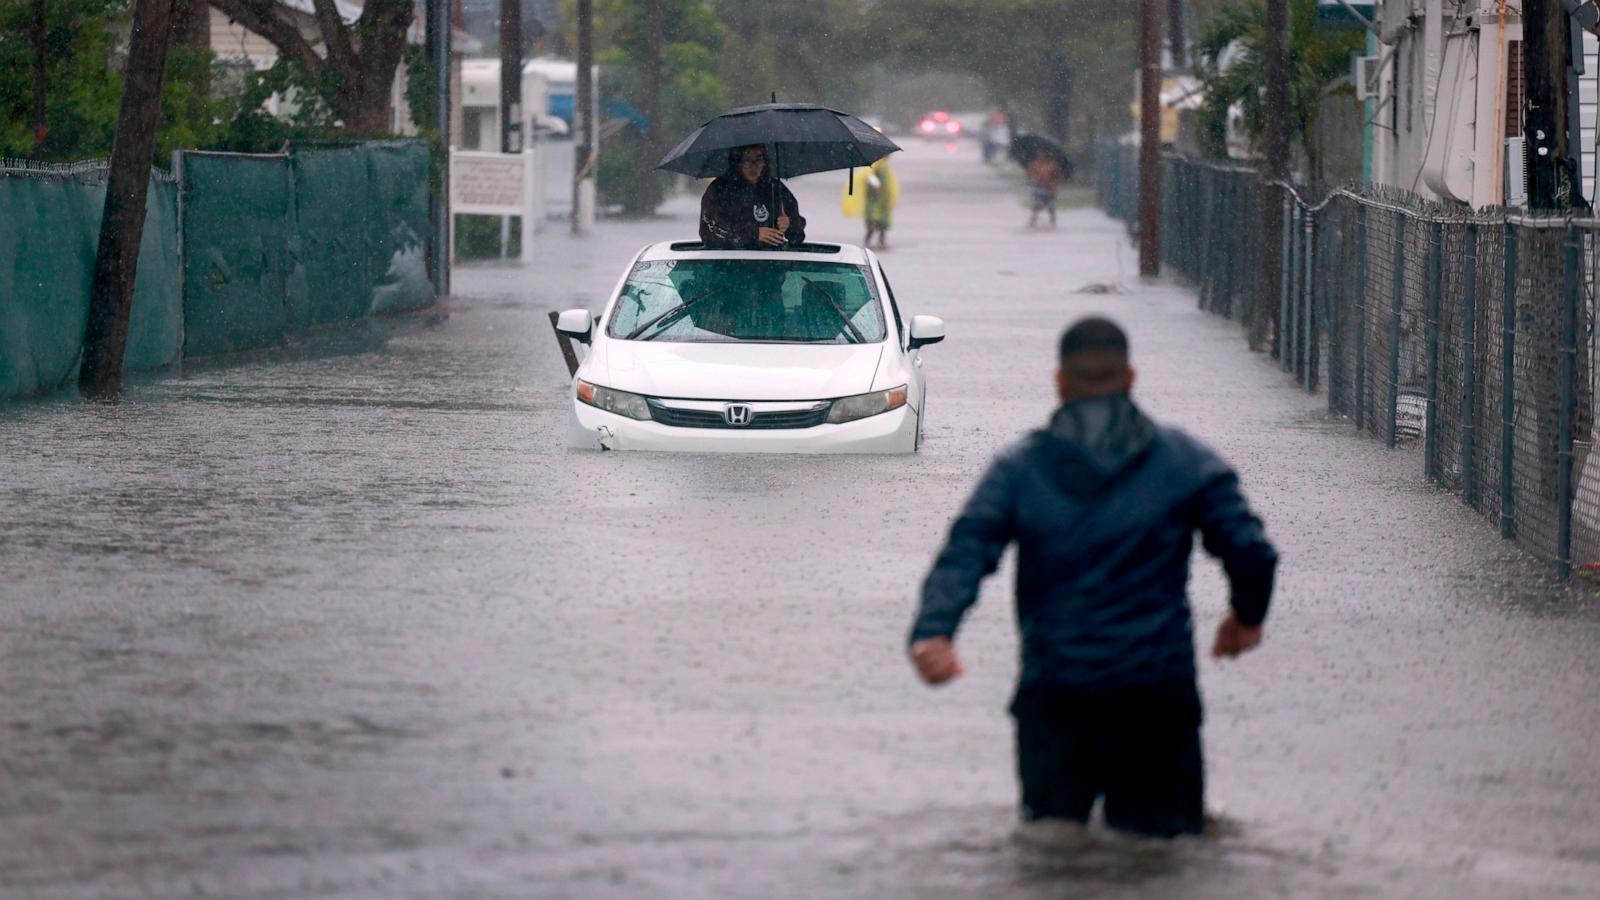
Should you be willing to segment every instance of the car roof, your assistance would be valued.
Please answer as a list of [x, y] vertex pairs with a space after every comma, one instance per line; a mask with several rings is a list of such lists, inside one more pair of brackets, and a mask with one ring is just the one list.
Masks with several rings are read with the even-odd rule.
[[867, 252], [858, 245], [808, 242], [783, 250], [756, 250], [746, 251], [724, 250], [707, 250], [700, 241], [664, 241], [649, 245], [640, 254], [639, 261], [703, 259], [783, 259], [863, 265], [867, 264]]

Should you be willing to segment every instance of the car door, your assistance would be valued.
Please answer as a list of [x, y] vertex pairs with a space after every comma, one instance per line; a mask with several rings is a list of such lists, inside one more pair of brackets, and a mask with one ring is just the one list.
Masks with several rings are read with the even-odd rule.
[[920, 418], [925, 407], [926, 388], [920, 351], [908, 350], [910, 320], [900, 309], [887, 275], [874, 255], [873, 262], [878, 278], [884, 289], [896, 338], [896, 351], [902, 355], [905, 370], [910, 373], [912, 381], [908, 389]]

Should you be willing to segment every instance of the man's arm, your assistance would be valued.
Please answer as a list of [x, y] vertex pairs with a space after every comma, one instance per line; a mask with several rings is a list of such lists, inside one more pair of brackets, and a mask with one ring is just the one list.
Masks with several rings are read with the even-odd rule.
[[920, 607], [910, 635], [911, 644], [930, 639], [953, 637], [966, 611], [976, 600], [981, 580], [993, 572], [1014, 535], [1014, 499], [1010, 459], [1004, 457], [992, 463], [951, 528], [947, 539], [923, 585]]
[[1237, 475], [1231, 470], [1226, 470], [1210, 479], [1201, 495], [1200, 529], [1205, 549], [1220, 560], [1229, 579], [1232, 614], [1219, 630], [1213, 654], [1233, 656], [1259, 643], [1261, 626], [1267, 614], [1272, 595], [1278, 558], [1276, 550], [1266, 538], [1262, 523], [1251, 511], [1240, 490]]

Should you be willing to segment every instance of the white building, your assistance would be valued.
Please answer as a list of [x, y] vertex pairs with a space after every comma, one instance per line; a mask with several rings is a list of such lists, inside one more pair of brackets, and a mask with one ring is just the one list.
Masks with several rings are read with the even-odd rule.
[[[1488, 0], [1378, 0], [1373, 18], [1376, 34], [1368, 40], [1368, 57], [1355, 63], [1357, 88], [1368, 100], [1367, 142], [1368, 176], [1374, 182], [1476, 207], [1521, 204], [1525, 193], [1521, 162], [1523, 111], [1520, 4]], [[1579, 78], [1582, 137], [1574, 152], [1582, 161], [1586, 199], [1595, 198], [1596, 37], [1583, 33], [1584, 74]]]
[[[558, 137], [569, 135], [575, 100], [577, 66], [575, 62], [545, 57], [525, 61], [523, 70], [521, 122], [523, 135]], [[458, 146], [464, 149], [500, 149], [499, 93], [501, 66], [499, 59], [466, 59], [461, 66], [462, 89], [460, 94], [463, 119]], [[594, 86], [593, 109], [600, 109], [598, 83], [600, 68], [594, 66]]]

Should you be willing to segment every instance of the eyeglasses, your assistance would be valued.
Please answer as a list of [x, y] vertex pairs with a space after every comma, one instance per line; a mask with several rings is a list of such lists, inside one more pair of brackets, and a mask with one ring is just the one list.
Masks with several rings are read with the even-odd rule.
[[766, 162], [764, 157], [759, 156], [755, 157], [746, 157], [739, 160], [739, 165], [744, 166], [764, 166]]

